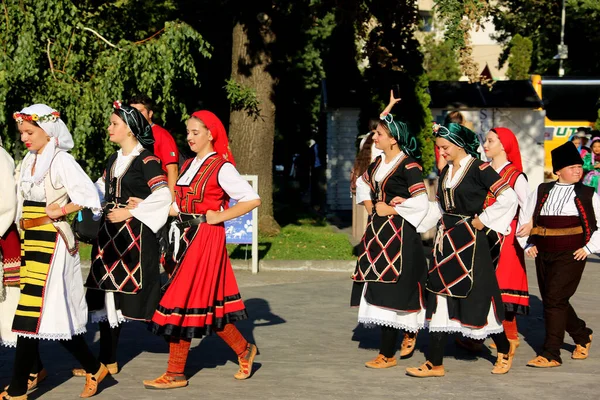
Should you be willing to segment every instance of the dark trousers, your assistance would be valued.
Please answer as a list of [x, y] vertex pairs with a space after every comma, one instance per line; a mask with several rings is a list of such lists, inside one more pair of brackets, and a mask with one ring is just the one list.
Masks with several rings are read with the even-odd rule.
[[[17, 344], [13, 369], [13, 376], [8, 391], [9, 396], [21, 396], [26, 394], [29, 375], [32, 370], [33, 366], [39, 362], [39, 339], [18, 336], [17, 340]], [[100, 363], [94, 358], [85, 341], [83, 335], [76, 335], [70, 340], [61, 340], [59, 341], [80, 363], [87, 373], [95, 374], [100, 368]]]
[[578, 317], [569, 300], [574, 295], [582, 276], [586, 260], [578, 261], [573, 258], [573, 251], [562, 251], [560, 252], [539, 252], [535, 260], [538, 281], [543, 303], [546, 334], [542, 355], [549, 360], [555, 360], [562, 362], [560, 355], [560, 349], [564, 341], [565, 331], [572, 337], [575, 343], [584, 346], [590, 342], [591, 329], [587, 328], [585, 322]]
[[[443, 359], [448, 336], [448, 332], [429, 332], [429, 350], [427, 356], [427, 360], [430, 361], [433, 366], [439, 366], [443, 365]], [[496, 345], [498, 353], [508, 354], [510, 350], [510, 343], [507, 338], [505, 332], [495, 334], [491, 334], [490, 336]]]

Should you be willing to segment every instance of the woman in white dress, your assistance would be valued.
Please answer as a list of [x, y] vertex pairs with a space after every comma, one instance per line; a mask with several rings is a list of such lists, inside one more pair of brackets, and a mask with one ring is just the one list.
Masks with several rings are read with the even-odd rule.
[[72, 156], [67, 151], [73, 147], [73, 139], [57, 111], [43, 104], [35, 104], [14, 114], [21, 136], [21, 140], [29, 150], [23, 161], [17, 185], [17, 213], [16, 217], [22, 230], [23, 244], [20, 283], [21, 294], [15, 314], [12, 329], [18, 336], [12, 380], [6, 391], [0, 394], [2, 400], [27, 398], [27, 383], [30, 372], [38, 357], [40, 340], [58, 340], [81, 364], [86, 372], [86, 383], [80, 397], [86, 398], [94, 395], [99, 384], [107, 374], [107, 368], [94, 358], [82, 335], [86, 332], [87, 312], [82, 279], [78, 246], [65, 216], [86, 207], [100, 213], [100, 203], [94, 185]]

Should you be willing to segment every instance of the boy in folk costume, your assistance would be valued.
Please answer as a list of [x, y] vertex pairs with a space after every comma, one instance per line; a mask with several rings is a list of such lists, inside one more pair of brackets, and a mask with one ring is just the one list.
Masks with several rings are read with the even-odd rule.
[[546, 334], [542, 353], [532, 360], [526, 365], [539, 368], [557, 367], [562, 364], [560, 349], [563, 343], [565, 331], [573, 338], [576, 347], [572, 354], [572, 359], [581, 360], [588, 357], [592, 339], [592, 331], [577, 315], [569, 301], [574, 294], [581, 279], [587, 256], [600, 250], [600, 234], [598, 230], [600, 210], [600, 199], [593, 188], [583, 185], [580, 181], [583, 175], [582, 160], [576, 147], [570, 141], [552, 151], [553, 172], [558, 176], [558, 181], [540, 184], [537, 190], [529, 196], [526, 209], [523, 213], [521, 221], [530, 221], [519, 234], [530, 234], [525, 254], [535, 258], [538, 281], [543, 303]]

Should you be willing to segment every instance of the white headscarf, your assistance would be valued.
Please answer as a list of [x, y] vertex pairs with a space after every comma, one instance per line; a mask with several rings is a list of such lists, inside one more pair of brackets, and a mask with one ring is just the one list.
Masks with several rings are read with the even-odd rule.
[[[74, 141], [67, 127], [62, 120], [59, 118], [54, 121], [36, 121], [40, 128], [42, 128], [47, 135], [52, 138], [46, 146], [42, 154], [38, 155], [33, 179], [38, 184], [43, 180], [50, 167], [56, 148], [66, 151], [68, 151], [74, 147]], [[37, 114], [38, 116], [47, 115], [57, 111], [44, 104], [35, 104], [24, 108], [18, 113], [30, 115]], [[30, 154], [37, 154], [31, 150]]]

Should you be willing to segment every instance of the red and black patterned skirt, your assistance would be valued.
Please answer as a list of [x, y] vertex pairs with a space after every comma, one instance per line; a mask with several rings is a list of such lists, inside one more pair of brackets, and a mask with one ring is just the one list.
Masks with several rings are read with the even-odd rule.
[[515, 234], [517, 226], [517, 221], [513, 220], [511, 224], [511, 232], [504, 237], [504, 243], [500, 255], [498, 267], [496, 270], [496, 274], [504, 305], [506, 311], [513, 312], [525, 315], [529, 314], [529, 303], [528, 284], [525, 266], [524, 251], [515, 239]]
[[225, 246], [225, 231], [223, 225], [211, 225], [204, 223], [196, 226], [188, 227], [181, 233], [179, 254], [182, 254], [152, 320], [150, 328], [157, 335], [189, 339], [202, 337], [223, 328], [226, 324], [247, 318], [247, 314]]

